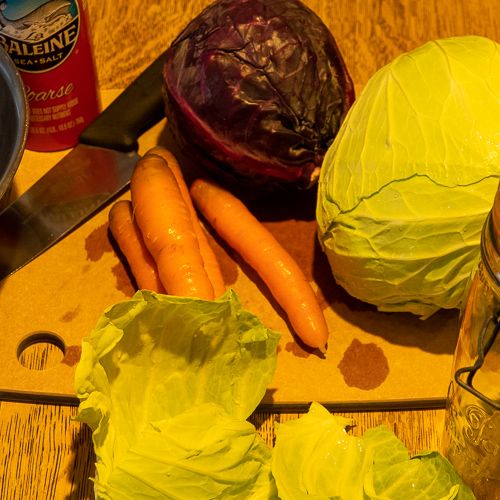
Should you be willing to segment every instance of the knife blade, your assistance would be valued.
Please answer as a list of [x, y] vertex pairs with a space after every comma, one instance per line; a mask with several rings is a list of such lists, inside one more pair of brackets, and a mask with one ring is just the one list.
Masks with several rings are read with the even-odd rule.
[[152, 63], [83, 131], [76, 146], [23, 194], [0, 213], [0, 281], [18, 270], [82, 224], [127, 188], [134, 167], [138, 159], [138, 138], [165, 116], [162, 92], [162, 70], [164, 55], [162, 54]]

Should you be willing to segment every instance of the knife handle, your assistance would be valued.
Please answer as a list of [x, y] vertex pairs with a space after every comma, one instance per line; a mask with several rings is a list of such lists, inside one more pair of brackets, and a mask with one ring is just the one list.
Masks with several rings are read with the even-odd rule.
[[162, 72], [165, 54], [163, 53], [138, 76], [80, 135], [79, 142], [87, 145], [103, 147], [125, 152], [138, 151], [138, 138], [146, 131], [158, 122], [165, 116], [163, 94], [162, 96], [163, 78]]

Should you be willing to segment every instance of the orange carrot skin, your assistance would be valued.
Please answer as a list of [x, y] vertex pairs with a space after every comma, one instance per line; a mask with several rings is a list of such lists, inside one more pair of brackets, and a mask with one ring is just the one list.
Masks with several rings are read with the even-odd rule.
[[195, 205], [224, 240], [240, 254], [245, 261], [256, 271], [266, 284], [274, 297], [286, 313], [291, 324], [296, 333], [306, 345], [324, 351], [328, 338], [328, 328], [322, 311], [312, 287], [296, 262], [265, 227], [254, 217], [242, 202], [226, 190], [209, 180], [197, 179], [192, 184], [190, 192]]
[[137, 162], [131, 180], [130, 186], [134, 215], [143, 237], [146, 246], [155, 260], [161, 281], [167, 292], [172, 295], [200, 298], [210, 300], [214, 298], [214, 291], [205, 270], [198, 243], [188, 209], [181, 193], [175, 176], [163, 158], [157, 155], [146, 155]]
[[152, 291], [159, 293], [165, 293], [164, 288], [160, 280], [155, 262], [145, 245], [140, 232], [133, 218], [133, 212], [131, 202], [127, 200], [119, 200], [113, 204], [109, 212], [108, 218], [110, 231], [128, 263], [139, 288]]
[[165, 159], [176, 178], [182, 195], [189, 210], [196, 235], [198, 239], [200, 250], [206, 271], [214, 289], [215, 296], [218, 297], [224, 293], [226, 288], [223, 276], [217, 259], [204, 230], [200, 222], [189, 193], [189, 190], [178, 162], [173, 153], [164, 147], [156, 146], [149, 150], [145, 155], [155, 154], [160, 156]]

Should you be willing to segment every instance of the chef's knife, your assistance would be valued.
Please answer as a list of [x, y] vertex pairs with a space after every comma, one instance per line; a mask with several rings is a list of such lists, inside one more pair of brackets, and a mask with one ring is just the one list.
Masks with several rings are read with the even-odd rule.
[[162, 90], [162, 68], [164, 57], [163, 53], [93, 121], [81, 134], [78, 145], [21, 196], [0, 213], [0, 280], [14, 272], [43, 252], [85, 221], [128, 187], [133, 169], [138, 159], [138, 139], [141, 135], [164, 117]]

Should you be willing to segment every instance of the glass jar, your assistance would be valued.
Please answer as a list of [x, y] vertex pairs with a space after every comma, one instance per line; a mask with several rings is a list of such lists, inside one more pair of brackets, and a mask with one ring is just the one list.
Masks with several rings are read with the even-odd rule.
[[455, 353], [453, 372], [454, 376], [449, 388], [443, 447], [443, 451], [472, 490], [478, 499], [500, 499], [500, 336], [498, 332], [500, 328], [500, 184], [491, 210], [483, 227], [481, 242], [481, 258], [469, 288], [467, 300], [461, 319], [460, 331]]

